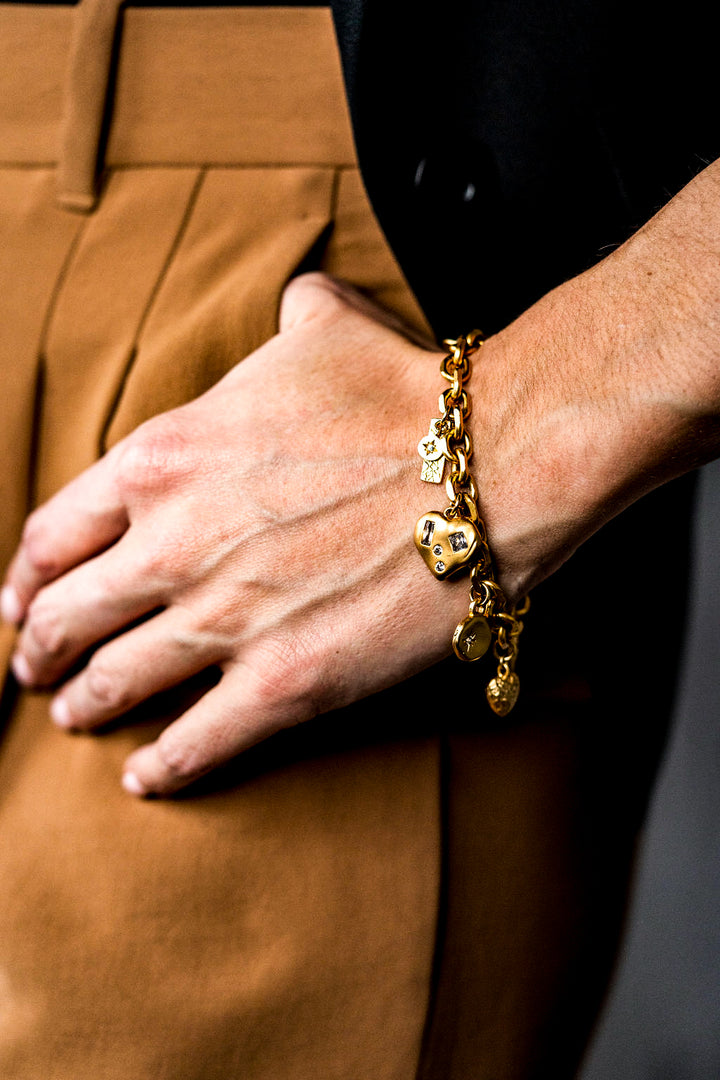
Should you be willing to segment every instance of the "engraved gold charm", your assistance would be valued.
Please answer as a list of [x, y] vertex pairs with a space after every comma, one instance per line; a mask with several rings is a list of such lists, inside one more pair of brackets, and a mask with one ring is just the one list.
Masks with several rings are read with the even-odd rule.
[[486, 688], [486, 695], [489, 705], [497, 715], [503, 717], [509, 714], [516, 703], [519, 695], [520, 685], [518, 676], [513, 672], [507, 672], [491, 679]]
[[421, 479], [426, 482], [435, 483], [441, 483], [444, 475], [446, 447], [446, 439], [437, 434], [437, 426], [440, 422], [439, 417], [431, 420], [428, 435], [421, 439], [418, 445], [418, 452], [423, 461], [421, 473]]
[[445, 459], [442, 457], [436, 460], [432, 460], [424, 461], [421, 471], [421, 479], [426, 482], [440, 484], [443, 478], [445, 463]]
[[487, 618], [483, 615], [470, 614], [457, 626], [453, 636], [452, 645], [455, 654], [459, 659], [472, 662], [479, 659], [487, 652], [492, 640], [492, 632]]
[[441, 374], [448, 382], [439, 399], [440, 417], [431, 419], [428, 435], [419, 441], [418, 452], [423, 462], [421, 478], [425, 482], [442, 483], [446, 459], [450, 464], [446, 490], [450, 502], [444, 512], [430, 510], [416, 522], [413, 541], [435, 578], [442, 580], [463, 569], [469, 569], [470, 589], [469, 615], [456, 627], [452, 641], [453, 651], [460, 660], [470, 661], [481, 659], [491, 647], [497, 666], [495, 675], [485, 689], [488, 704], [498, 716], [505, 717], [513, 708], [518, 698], [520, 683], [514, 671], [518, 653], [518, 641], [523, 628], [522, 618], [529, 608], [529, 597], [511, 606], [495, 576], [484, 524], [478, 506], [478, 491], [469, 470], [473, 449], [471, 436], [466, 427], [471, 408], [468, 384], [471, 373], [471, 359], [483, 343], [483, 336], [478, 330], [444, 343], [448, 350], [441, 363]]
[[474, 523], [465, 519], [448, 519], [440, 512], [433, 511], [425, 514], [418, 521], [415, 528], [414, 538], [417, 548], [434, 576], [441, 580], [456, 572], [472, 562], [479, 542], [479, 535]]

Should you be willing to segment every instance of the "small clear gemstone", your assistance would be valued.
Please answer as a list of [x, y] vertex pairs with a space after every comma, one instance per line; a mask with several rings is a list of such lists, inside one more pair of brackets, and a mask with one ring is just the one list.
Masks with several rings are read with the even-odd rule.
[[423, 546], [431, 546], [432, 538], [434, 532], [435, 526], [434, 522], [429, 519], [425, 520], [421, 542]]
[[440, 561], [436, 562], [435, 567], [436, 572], [441, 573], [445, 570], [445, 564], [443, 561]]
[[468, 542], [463, 532], [458, 532], [450, 534], [449, 539], [453, 552], [458, 552], [468, 548]]
[[435, 545], [433, 548], [433, 552], [436, 556], [440, 556], [442, 553], [442, 547], [439, 545]]

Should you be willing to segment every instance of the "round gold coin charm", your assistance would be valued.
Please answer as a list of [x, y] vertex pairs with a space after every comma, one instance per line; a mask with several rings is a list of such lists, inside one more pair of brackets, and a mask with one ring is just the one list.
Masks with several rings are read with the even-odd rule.
[[459, 659], [467, 661], [474, 661], [480, 659], [487, 651], [491, 643], [492, 637], [491, 630], [487, 618], [482, 615], [469, 614], [464, 621], [457, 626], [453, 636], [452, 644], [454, 652]]
[[517, 701], [520, 688], [519, 678], [513, 671], [504, 676], [499, 676], [490, 680], [486, 689], [486, 696], [491, 709], [499, 716], [504, 717], [512, 710]]

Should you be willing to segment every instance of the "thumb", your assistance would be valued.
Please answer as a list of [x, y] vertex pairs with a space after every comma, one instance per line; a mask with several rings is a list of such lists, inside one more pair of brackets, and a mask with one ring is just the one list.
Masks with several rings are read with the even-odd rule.
[[352, 287], [321, 272], [310, 272], [295, 277], [288, 283], [282, 295], [279, 316], [279, 328], [281, 333], [297, 328], [319, 317], [331, 317], [347, 306], [349, 294], [357, 292]]
[[347, 315], [354, 312], [410, 340], [424, 348], [435, 351], [436, 345], [430, 337], [405, 323], [398, 315], [385, 308], [350, 284], [321, 272], [309, 272], [292, 279], [284, 290], [279, 315], [279, 332], [289, 331], [319, 317], [331, 318], [341, 312]]

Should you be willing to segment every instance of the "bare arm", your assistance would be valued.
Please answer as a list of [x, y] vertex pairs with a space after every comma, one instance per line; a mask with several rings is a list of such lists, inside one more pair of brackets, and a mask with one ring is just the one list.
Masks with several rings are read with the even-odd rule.
[[507, 588], [517, 595], [548, 575], [603, 523], [646, 492], [720, 453], [720, 162], [709, 167], [630, 240], [588, 272], [554, 290], [486, 344], [475, 374], [475, 438], [485, 447], [476, 464], [488, 525]]

